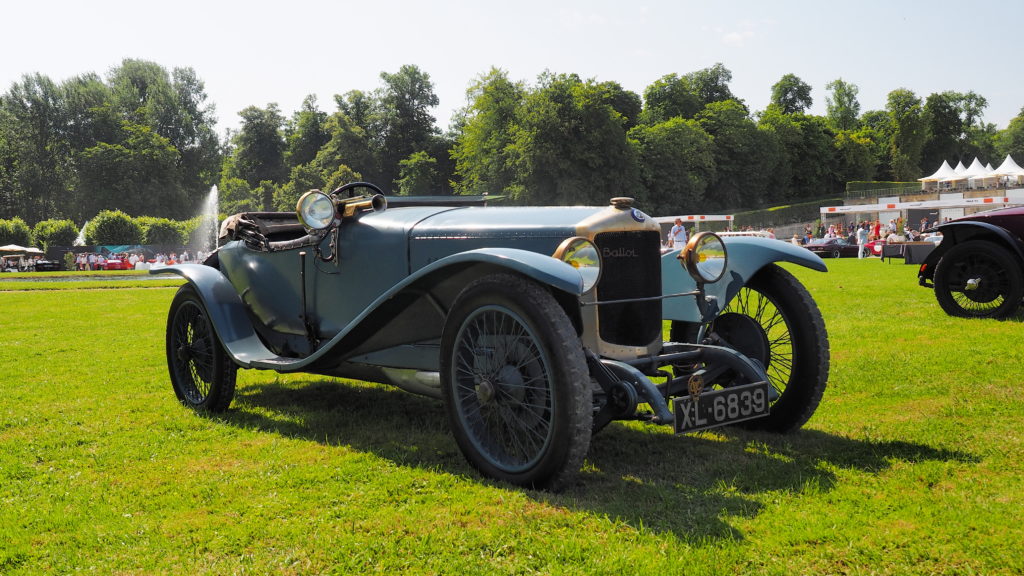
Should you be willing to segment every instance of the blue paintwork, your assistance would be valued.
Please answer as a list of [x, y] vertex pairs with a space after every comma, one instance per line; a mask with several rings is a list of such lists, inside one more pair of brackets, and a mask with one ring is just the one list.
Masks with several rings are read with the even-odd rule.
[[[217, 269], [201, 265], [181, 265], [165, 267], [151, 273], [174, 273], [183, 276], [195, 285], [208, 309], [217, 333], [226, 349], [241, 367], [272, 369], [284, 372], [302, 370], [326, 355], [336, 353], [335, 346], [378, 307], [421, 279], [456, 267], [479, 264], [518, 272], [556, 289], [577, 296], [582, 293], [583, 281], [578, 271], [570, 265], [545, 255], [523, 250], [503, 248], [485, 248], [460, 253], [433, 262], [404, 277], [359, 308], [359, 313], [344, 318], [332, 317], [323, 310], [316, 308], [317, 317], [332, 320], [341, 326], [313, 355], [298, 359], [279, 357], [266, 349], [255, 334], [239, 293], [252, 294], [256, 291], [240, 291]], [[292, 310], [288, 325], [301, 330], [299, 298], [287, 294], [298, 289], [297, 265], [279, 267], [265, 257], [273, 256], [284, 262], [297, 259], [298, 249], [275, 253], [256, 253], [243, 261], [248, 265], [241, 268], [250, 273], [245, 282], [275, 282], [275, 290], [262, 292], [272, 293], [280, 305], [275, 311]], [[222, 248], [221, 259], [231, 259], [234, 252], [247, 250], [237, 242]], [[347, 277], [348, 288], [343, 294], [358, 294], [363, 289]], [[347, 281], [341, 274], [336, 274], [336, 281], [343, 284]], [[360, 274], [357, 279], [361, 281], [375, 275]], [[332, 302], [347, 299], [335, 293]], [[312, 257], [307, 257], [307, 266], [311, 266]], [[278, 319], [278, 330], [285, 319]], [[320, 267], [330, 263], [318, 263]]]
[[151, 274], [173, 273], [186, 278], [197, 291], [204, 303], [217, 335], [228, 352], [240, 366], [249, 367], [254, 360], [273, 358], [277, 356], [267, 349], [256, 334], [245, 310], [244, 304], [231, 284], [219, 270], [208, 266], [197, 264], [180, 264], [151, 270]]
[[[823, 272], [828, 271], [825, 263], [815, 254], [806, 249], [780, 240], [743, 236], [724, 236], [723, 241], [726, 246], [728, 257], [726, 273], [718, 283], [704, 285], [707, 295], [715, 297], [717, 308], [710, 311], [712, 316], [729, 302], [754, 274], [766, 265], [780, 261], [789, 262]], [[696, 283], [677, 258], [679, 249], [662, 255], [662, 281], [664, 294], [673, 294], [695, 290]], [[694, 322], [704, 321], [693, 297], [666, 298], [663, 305], [664, 319]]]

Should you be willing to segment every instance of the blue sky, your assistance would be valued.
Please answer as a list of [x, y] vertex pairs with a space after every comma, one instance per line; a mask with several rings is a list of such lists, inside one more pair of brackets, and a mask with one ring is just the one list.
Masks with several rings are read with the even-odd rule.
[[0, 36], [0, 90], [5, 91], [25, 73], [40, 72], [59, 82], [87, 71], [105, 74], [125, 58], [149, 59], [166, 67], [191, 66], [205, 83], [209, 98], [216, 104], [220, 128], [237, 127], [240, 109], [276, 102], [287, 116], [297, 109], [307, 94], [317, 94], [321, 110], [334, 111], [333, 96], [355, 89], [370, 91], [380, 86], [379, 72], [395, 72], [404, 64], [415, 64], [432, 77], [441, 105], [433, 111], [444, 128], [453, 111], [465, 105], [465, 90], [474, 78], [495, 66], [530, 84], [545, 70], [616, 82], [637, 93], [666, 73], [686, 74], [721, 62], [734, 74], [730, 89], [756, 111], [767, 106], [772, 84], [791, 72], [812, 86], [812, 113], [825, 114], [826, 83], [839, 77], [858, 86], [862, 111], [884, 108], [888, 91], [905, 87], [923, 98], [932, 92], [972, 90], [989, 100], [984, 119], [1002, 129], [1024, 106], [1024, 79], [1018, 30], [1024, 11], [1020, 0], [936, 1], [689, 1], [521, 0], [514, 2], [439, 0], [415, 2], [398, 0], [253, 2], [100, 0], [89, 2], [55, 0], [4, 4], [4, 32]]

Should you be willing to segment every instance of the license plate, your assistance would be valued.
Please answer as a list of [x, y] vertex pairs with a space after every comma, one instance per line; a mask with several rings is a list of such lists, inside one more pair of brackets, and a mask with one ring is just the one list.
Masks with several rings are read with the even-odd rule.
[[769, 415], [769, 386], [766, 381], [703, 392], [696, 397], [688, 396], [674, 398], [675, 426], [675, 433], [692, 432], [740, 422]]

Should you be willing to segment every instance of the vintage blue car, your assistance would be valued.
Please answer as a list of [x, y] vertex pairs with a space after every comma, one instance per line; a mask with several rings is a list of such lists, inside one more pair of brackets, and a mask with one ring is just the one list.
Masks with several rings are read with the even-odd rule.
[[225, 411], [233, 399], [237, 368], [314, 373], [382, 383], [443, 400], [456, 442], [470, 463], [484, 475], [522, 486], [556, 489], [571, 481], [583, 464], [593, 434], [614, 420], [631, 419], [672, 426], [679, 433], [732, 424], [786, 433], [803, 425], [817, 408], [827, 382], [830, 349], [823, 319], [807, 289], [775, 262], [786, 261], [825, 272], [823, 261], [805, 249], [775, 240], [697, 233], [682, 250], [663, 251], [659, 225], [628, 198], [613, 198], [608, 207], [492, 207], [479, 197], [386, 197], [371, 183], [355, 182], [328, 193], [312, 190], [299, 199], [296, 213], [242, 213], [226, 219], [221, 228], [222, 246], [203, 263], [163, 268], [187, 279], [170, 306], [165, 349], [172, 384], [179, 401], [197, 410]]

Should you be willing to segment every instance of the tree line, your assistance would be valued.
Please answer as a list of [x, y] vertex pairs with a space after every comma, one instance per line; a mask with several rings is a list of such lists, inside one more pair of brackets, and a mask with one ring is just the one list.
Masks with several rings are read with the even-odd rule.
[[442, 132], [431, 112], [439, 103], [428, 73], [411, 64], [380, 75], [380, 86], [334, 96], [333, 110], [325, 112], [312, 94], [289, 116], [274, 103], [242, 109], [240, 126], [221, 137], [215, 131], [215, 108], [193, 68], [166, 69], [153, 62], [127, 59], [102, 78], [91, 72], [57, 84], [41, 73], [26, 74], [0, 97], [0, 219], [22, 218], [29, 226], [48, 220], [69, 220], [79, 225], [103, 211], [119, 210], [130, 216], [185, 220], [195, 215], [212, 183], [220, 187], [222, 213], [250, 210], [291, 210], [300, 194], [313, 187], [327, 190], [356, 179], [372, 181], [394, 194], [483, 194], [504, 196], [507, 203], [547, 205], [602, 204], [611, 196], [635, 196], [649, 214], [674, 214], [749, 209], [837, 195], [848, 181], [911, 181], [936, 169], [943, 160], [970, 162], [975, 156], [996, 163], [1007, 153], [1024, 158], [1024, 109], [1003, 131], [982, 120], [987, 100], [974, 92], [945, 91], [922, 98], [904, 87], [889, 92], [885, 110], [860, 111], [857, 85], [839, 78], [827, 85], [825, 116], [807, 114], [813, 102], [811, 86], [789, 73], [772, 86], [768, 108], [754, 112], [730, 91], [731, 72], [722, 64], [689, 73], [664, 75], [637, 94], [612, 81], [599, 82], [573, 74], [541, 73], [534, 83], [514, 79], [497, 67], [471, 80], [466, 106], [455, 114], [451, 126]]

